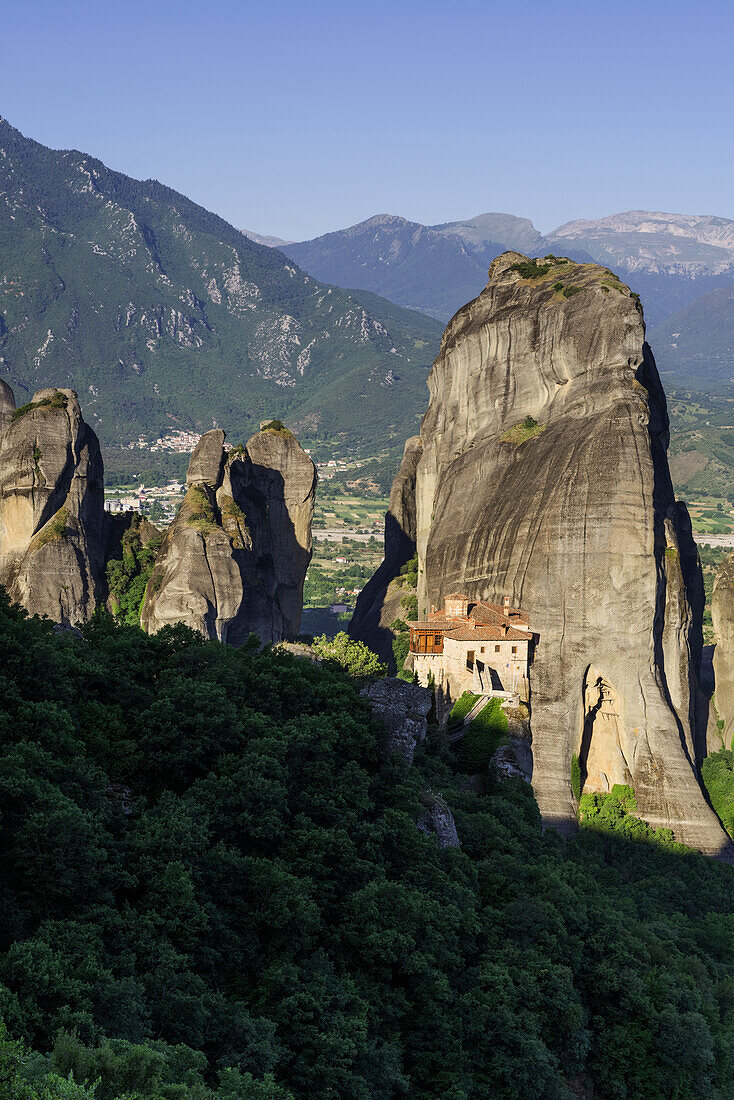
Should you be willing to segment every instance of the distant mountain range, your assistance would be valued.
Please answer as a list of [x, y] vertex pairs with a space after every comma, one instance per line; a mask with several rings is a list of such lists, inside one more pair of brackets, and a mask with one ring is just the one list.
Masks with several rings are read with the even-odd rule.
[[734, 281], [694, 300], [648, 332], [648, 339], [655, 351], [657, 358], [671, 376], [695, 380], [698, 387], [702, 389], [717, 385], [726, 380], [734, 381]]
[[427, 371], [438, 348], [442, 325], [367, 292], [348, 292], [304, 273], [279, 251], [265, 247], [178, 193], [152, 180], [140, 182], [108, 169], [102, 162], [77, 151], [54, 151], [24, 137], [5, 120], [0, 120], [0, 376], [12, 384], [20, 405], [38, 388], [51, 385], [77, 389], [86, 417], [105, 443], [125, 443], [143, 433], [155, 436], [173, 428], [226, 427], [234, 438], [249, 436], [262, 418], [283, 418], [306, 440], [341, 438], [378, 445], [414, 433], [425, 402]]
[[511, 247], [534, 255], [543, 239], [529, 220], [502, 214], [486, 214], [469, 222], [427, 226], [390, 215], [378, 215], [350, 228], [302, 243], [282, 243], [278, 247], [303, 268], [315, 276], [344, 286], [368, 289], [406, 307], [419, 310], [445, 322], [458, 308], [476, 295], [486, 283], [488, 266], [496, 255]]
[[554, 252], [581, 261], [592, 259], [616, 270], [641, 294], [647, 320], [656, 341], [670, 326], [667, 322], [685, 310], [685, 330], [696, 333], [697, 347], [684, 350], [685, 340], [673, 349], [671, 340], [663, 341], [658, 350], [662, 372], [687, 385], [722, 385], [734, 380], [734, 352], [729, 334], [734, 328], [731, 297], [725, 290], [734, 285], [734, 221], [725, 218], [632, 211], [595, 220], [572, 221], [543, 236], [528, 219], [495, 212], [467, 220], [428, 226], [391, 215], [380, 214], [352, 227], [308, 241], [293, 243], [278, 240], [278, 247], [313, 276], [349, 287], [369, 289], [401, 305], [424, 312], [443, 322], [484, 287], [491, 259], [506, 249], [516, 249], [534, 257]]
[[0, 372], [23, 402], [39, 387], [53, 385], [77, 389], [86, 417], [106, 445], [120, 445], [180, 428], [202, 430], [222, 424], [234, 439], [249, 436], [263, 418], [283, 418], [307, 445], [323, 441], [383, 450], [414, 434], [426, 402], [426, 376], [439, 344], [444, 319], [483, 289], [490, 260], [509, 247], [534, 256], [554, 252], [613, 265], [642, 295], [651, 338], [665, 382], [720, 389], [734, 377], [734, 222], [719, 218], [633, 212], [595, 221], [573, 222], [544, 237], [528, 219], [497, 213], [428, 227], [386, 214], [310, 242], [290, 243], [241, 231], [155, 180], [135, 181], [81, 151], [53, 151], [27, 138], [0, 118]]

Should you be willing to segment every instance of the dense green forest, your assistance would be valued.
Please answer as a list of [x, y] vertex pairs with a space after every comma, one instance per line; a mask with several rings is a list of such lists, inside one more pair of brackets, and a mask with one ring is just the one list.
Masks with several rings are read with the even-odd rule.
[[[151, 637], [102, 613], [78, 632], [59, 632], [0, 601], [0, 810], [0, 1016], [0, 1098], [139, 1100], [318, 1100], [329, 1097], [554, 1100], [585, 1096], [654, 1100], [732, 1097], [734, 1085], [734, 870], [697, 855], [588, 828], [569, 841], [541, 828], [531, 789], [519, 780], [501, 783], [489, 775], [486, 794], [470, 791], [461, 768], [433, 730], [411, 767], [377, 753], [381, 735], [353, 681], [336, 662], [319, 665], [278, 650], [220, 646], [177, 626]], [[461, 848], [440, 849], [434, 836], [417, 828], [426, 790], [444, 795], [455, 816]]]

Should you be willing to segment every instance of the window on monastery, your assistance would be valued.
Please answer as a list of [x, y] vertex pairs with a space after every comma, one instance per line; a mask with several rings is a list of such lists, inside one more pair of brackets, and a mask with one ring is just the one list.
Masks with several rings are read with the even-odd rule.
[[467, 668], [471, 670], [474, 666], [475, 651], [471, 650], [467, 652], [467, 658], [466, 660]]
[[500, 651], [500, 645], [498, 644], [497, 643], [494, 647], [494, 651], [497, 653], [501, 652]]
[[512, 653], [515, 654], [517, 653], [517, 646], [512, 646]]

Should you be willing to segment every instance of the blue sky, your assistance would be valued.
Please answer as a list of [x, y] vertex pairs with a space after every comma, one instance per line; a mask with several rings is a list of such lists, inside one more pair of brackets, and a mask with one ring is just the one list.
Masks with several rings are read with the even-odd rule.
[[278, 2], [138, 0], [26, 0], [3, 9], [0, 112], [27, 135], [55, 148], [81, 148], [134, 177], [161, 179], [239, 226], [294, 239], [308, 238], [385, 211], [431, 224], [496, 210], [530, 217], [543, 232], [575, 217], [594, 217], [634, 207], [734, 217], [734, 65], [734, 2], [616, 1], [475, 3], [462, 0], [378, 3]]

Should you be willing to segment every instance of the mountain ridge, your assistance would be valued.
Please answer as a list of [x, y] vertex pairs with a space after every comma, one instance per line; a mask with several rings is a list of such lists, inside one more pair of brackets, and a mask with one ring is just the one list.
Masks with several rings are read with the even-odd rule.
[[[412, 430], [429, 365], [438, 346], [440, 326], [429, 318], [401, 310], [393, 303], [323, 284], [300, 270], [280, 252], [257, 243], [219, 217], [157, 181], [138, 181], [107, 168], [100, 160], [75, 150], [54, 151], [26, 137], [3, 119], [0, 130], [0, 373], [9, 380], [20, 400], [48, 383], [77, 390], [86, 415], [104, 443], [121, 444], [143, 433], [152, 437], [181, 424], [202, 431], [226, 421], [236, 435], [251, 434], [263, 417], [279, 416], [310, 437], [332, 437], [348, 429], [353, 438], [380, 439]], [[365, 415], [354, 424], [354, 404], [366, 404]], [[384, 388], [390, 388], [391, 401], [381, 400]]]

